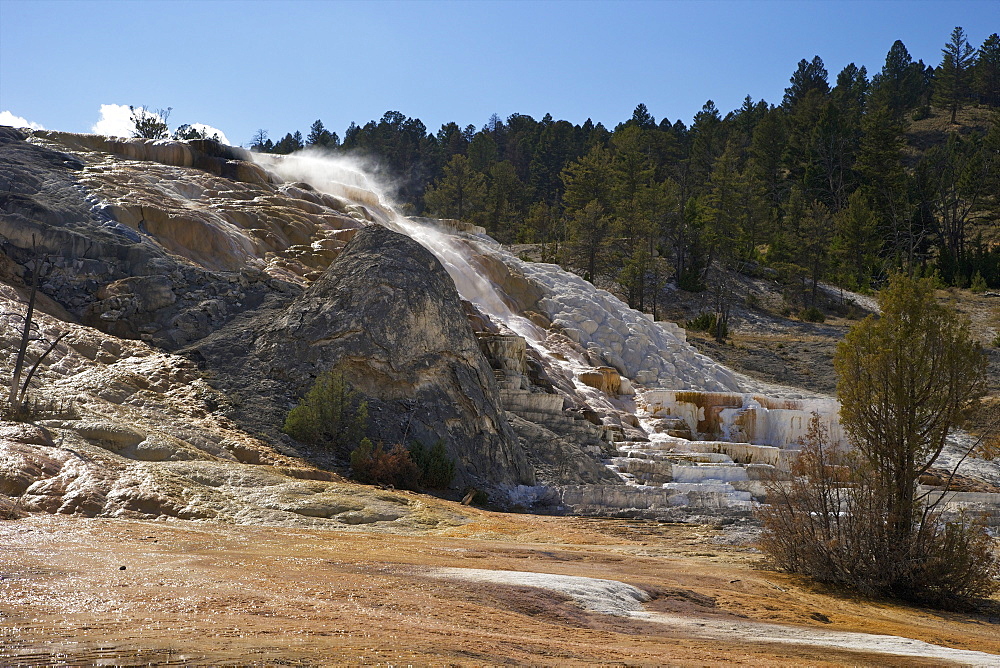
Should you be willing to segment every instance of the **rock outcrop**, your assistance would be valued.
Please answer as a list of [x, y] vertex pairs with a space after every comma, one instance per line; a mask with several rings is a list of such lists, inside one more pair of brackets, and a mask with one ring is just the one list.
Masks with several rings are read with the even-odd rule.
[[376, 224], [361, 230], [326, 272], [286, 308], [249, 328], [241, 321], [192, 348], [225, 387], [239, 395], [250, 413], [270, 415], [270, 423], [280, 425], [288, 406], [303, 395], [318, 374], [335, 368], [353, 388], [367, 396], [373, 437], [388, 443], [417, 440], [429, 445], [441, 439], [457, 464], [456, 486], [495, 489], [533, 482], [533, 472], [502, 408], [494, 374], [479, 348], [453, 284], [438, 260], [414, 240]]

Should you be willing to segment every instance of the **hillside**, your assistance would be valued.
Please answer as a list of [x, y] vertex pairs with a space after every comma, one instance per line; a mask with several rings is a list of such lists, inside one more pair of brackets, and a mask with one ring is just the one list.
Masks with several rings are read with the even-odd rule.
[[[251, 659], [317, 661], [332, 654], [359, 661], [570, 662], [613, 659], [651, 663], [725, 661], [737, 648], [748, 663], [979, 660], [1000, 648], [980, 633], [986, 616], [935, 617], [918, 610], [845, 601], [788, 577], [753, 571], [751, 509], [766, 495], [765, 480], [786, 477], [810, 416], [817, 413], [836, 440], [841, 434], [825, 361], [834, 342], [866, 306], [823, 301], [829, 322], [807, 325], [790, 318], [774, 281], [730, 275], [744, 301], [733, 301], [733, 342], [720, 345], [688, 333], [677, 324], [701, 312], [710, 293], [674, 291], [659, 321], [556, 265], [525, 261], [466, 223], [402, 217], [364, 173], [322, 156], [263, 158], [209, 141], [151, 141], [0, 128], [0, 298], [3, 377], [12, 378], [24, 343], [26, 401], [0, 421], [0, 533], [9, 548], [0, 557], [3, 662], [18, 665], [68, 656], [71, 661], [245, 662]], [[456, 474], [436, 493], [354, 483], [356, 443], [296, 440], [281, 428], [290, 411], [327, 372], [336, 372], [366, 400], [365, 436], [385, 445], [440, 447]], [[997, 322], [977, 309], [994, 298], [955, 292], [985, 338]], [[996, 477], [996, 466], [973, 458], [965, 464], [984, 486]], [[992, 510], [989, 495], [971, 495], [951, 507]], [[20, 334], [32, 293], [36, 308], [27, 340]]]

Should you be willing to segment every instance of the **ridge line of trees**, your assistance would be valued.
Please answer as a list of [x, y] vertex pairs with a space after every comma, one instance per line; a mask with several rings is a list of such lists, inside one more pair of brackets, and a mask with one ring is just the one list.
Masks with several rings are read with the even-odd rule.
[[[800, 60], [778, 106], [747, 96], [740, 108], [723, 115], [710, 99], [690, 122], [656, 120], [644, 104], [637, 105], [631, 118], [611, 129], [589, 120], [579, 126], [546, 114], [541, 120], [515, 113], [503, 121], [495, 113], [481, 129], [447, 122], [434, 134], [419, 120], [392, 110], [362, 126], [352, 123], [341, 137], [317, 120], [304, 138], [298, 130], [273, 143], [262, 129], [252, 138], [252, 150], [286, 154], [308, 146], [372, 157], [400, 187], [396, 197], [407, 213], [461, 218], [483, 226], [502, 243], [541, 243], [543, 259], [560, 263], [602, 287], [616, 289], [635, 308], [655, 311], [667, 280], [691, 291], [706, 287], [713, 267], [762, 270], [801, 287], [804, 302], [812, 307], [820, 280], [863, 291], [879, 287], [893, 271], [938, 276], [944, 284], [1000, 287], [1000, 36], [992, 34], [975, 50], [960, 27], [953, 30], [936, 67], [912, 59], [903, 42], [896, 40], [877, 74], [850, 63], [831, 81], [821, 57]], [[908, 134], [914, 122], [946, 119], [949, 126]]]

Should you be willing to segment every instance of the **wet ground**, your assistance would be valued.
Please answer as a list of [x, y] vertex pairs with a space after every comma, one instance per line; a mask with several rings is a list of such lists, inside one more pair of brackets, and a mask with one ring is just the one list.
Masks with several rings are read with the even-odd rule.
[[[741, 540], [743, 533], [707, 527], [626, 520], [589, 520], [480, 512], [475, 522], [423, 537], [187, 522], [151, 522], [36, 516], [0, 523], [0, 665], [132, 665], [533, 664], [622, 663], [698, 665], [941, 665], [942, 658], [897, 656], [846, 645], [843, 649], [805, 645], [807, 632], [852, 631], [897, 635], [957, 649], [1000, 654], [996, 620], [856, 600], [816, 589], [803, 580], [754, 568], [758, 556]], [[444, 567], [521, 571], [617, 580], [637, 587], [651, 596], [642, 608], [665, 619], [683, 617], [685, 623], [672, 624], [592, 612], [565, 593], [533, 587], [442, 578], [437, 570]], [[802, 628], [803, 644], [773, 643], [750, 633], [760, 621]], [[744, 629], [731, 637], [700, 638], [699, 625]]]

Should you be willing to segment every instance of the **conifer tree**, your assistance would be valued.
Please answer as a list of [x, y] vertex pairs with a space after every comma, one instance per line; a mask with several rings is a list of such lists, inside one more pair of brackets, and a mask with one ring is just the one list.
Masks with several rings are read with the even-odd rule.
[[579, 265], [584, 271], [584, 278], [593, 283], [598, 282], [598, 276], [604, 273], [603, 253], [611, 226], [611, 218], [607, 215], [603, 206], [595, 198], [581, 208], [573, 210], [569, 217], [570, 230], [575, 241], [574, 248], [574, 254]]
[[977, 54], [974, 76], [974, 88], [981, 103], [995, 107], [1000, 105], [1000, 35], [993, 33], [984, 41]]
[[339, 137], [325, 128], [321, 120], [317, 119], [310, 127], [310, 131], [305, 140], [307, 145], [328, 148], [333, 148], [339, 144]]
[[868, 205], [867, 199], [859, 188], [849, 197], [847, 206], [835, 215], [835, 237], [832, 247], [832, 251], [842, 268], [842, 283], [855, 290], [869, 287], [875, 260], [879, 247], [875, 214]]
[[486, 192], [486, 184], [485, 177], [471, 168], [468, 158], [460, 154], [455, 154], [445, 167], [441, 177], [426, 193], [424, 197], [425, 204], [431, 212], [444, 217], [452, 217], [462, 220], [469, 220], [471, 216], [481, 211]]
[[790, 86], [785, 89], [782, 106], [788, 109], [792, 108], [799, 102], [811, 91], [815, 90], [824, 95], [829, 92], [828, 73], [821, 58], [817, 55], [810, 61], [803, 59], [799, 62], [796, 70], [790, 78]]
[[902, 41], [896, 40], [887, 54], [881, 72], [874, 77], [872, 83], [872, 92], [873, 104], [886, 108], [894, 119], [901, 120], [906, 111], [916, 106], [920, 99], [922, 84], [923, 64], [914, 62]]
[[602, 146], [595, 146], [583, 157], [565, 167], [560, 175], [564, 188], [562, 199], [568, 213], [572, 213], [585, 207], [594, 200], [602, 210], [602, 214], [611, 209], [613, 186], [613, 174], [611, 153]]
[[962, 28], [957, 26], [952, 32], [951, 38], [942, 51], [943, 57], [936, 74], [935, 99], [939, 105], [951, 111], [951, 123], [957, 123], [957, 112], [969, 98], [972, 68], [974, 61], [975, 51], [968, 41]]
[[979, 345], [972, 340], [968, 323], [935, 300], [931, 279], [916, 280], [897, 274], [879, 298], [881, 318], [870, 317], [853, 327], [838, 347], [834, 362], [838, 376], [837, 395], [841, 402], [841, 421], [856, 448], [874, 465], [875, 483], [886, 492], [886, 516], [892, 540], [903, 558], [915, 542], [921, 512], [916, 504], [917, 480], [938, 460], [949, 432], [969, 403], [984, 394], [986, 361]]

